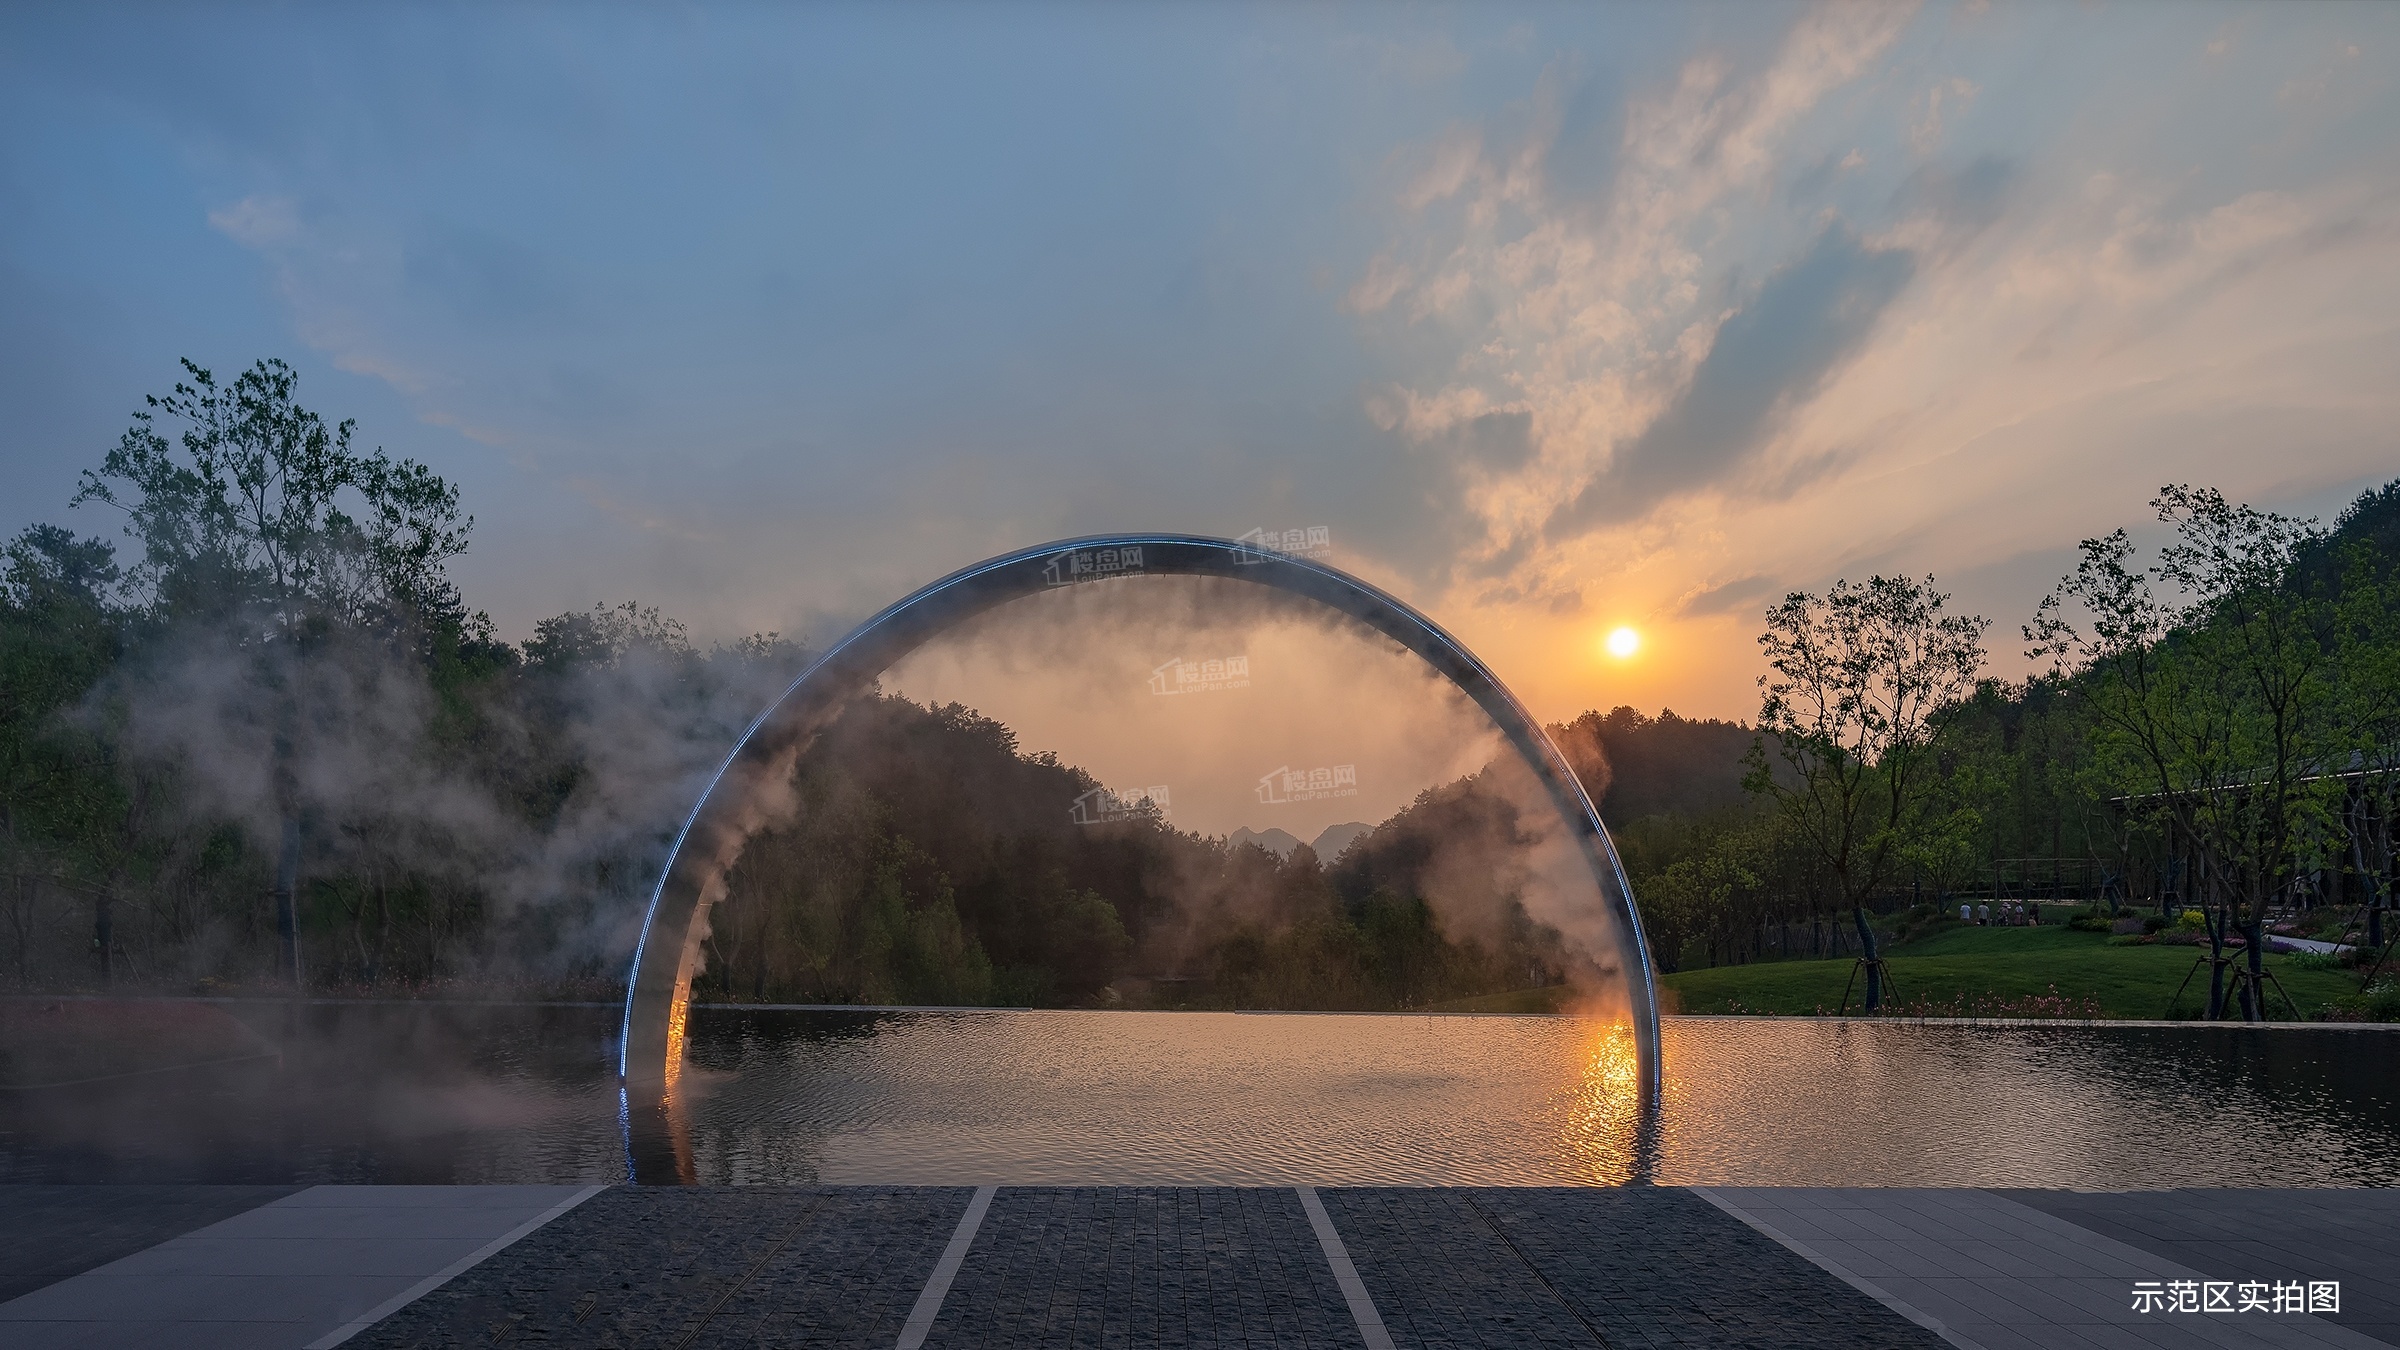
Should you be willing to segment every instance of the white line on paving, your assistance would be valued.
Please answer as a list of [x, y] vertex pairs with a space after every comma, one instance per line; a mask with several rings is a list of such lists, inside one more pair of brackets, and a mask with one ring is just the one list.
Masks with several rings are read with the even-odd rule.
[[988, 1185], [977, 1189], [906, 1321], [897, 1342], [897, 1350], [920, 1350], [931, 1330], [948, 1290], [963, 1262], [997, 1189]]
[[1360, 1279], [1341, 1239], [1313, 1187], [1297, 1186], [1296, 1191], [1357, 1325], [1368, 1350], [1394, 1350], [1393, 1343], [1368, 1292]]
[[308, 1345], [304, 1350], [330, 1350], [504, 1249], [607, 1188], [603, 1185], [590, 1185], [397, 1295]]
[[1883, 1305], [1962, 1350], [1985, 1350], [1980, 1344], [1959, 1334], [1931, 1315], [1891, 1296], [1879, 1287], [1848, 1270], [1836, 1261], [1783, 1232], [1707, 1187], [1693, 1186], [1691, 1191], [1737, 1220], [1765, 1235]]

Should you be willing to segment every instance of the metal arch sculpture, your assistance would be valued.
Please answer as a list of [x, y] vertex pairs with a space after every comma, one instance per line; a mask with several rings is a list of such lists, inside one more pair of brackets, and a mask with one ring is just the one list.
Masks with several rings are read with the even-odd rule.
[[1647, 944], [1619, 860], [1587, 794], [1548, 736], [1487, 667], [1431, 620], [1382, 590], [1314, 560], [1235, 541], [1187, 535], [1128, 534], [1061, 541], [996, 557], [936, 581], [867, 620], [812, 663], [744, 732], [683, 824], [650, 900], [634, 956], [618, 1047], [630, 1153], [654, 1107], [666, 1101], [682, 1055], [681, 1032], [705, 912], [720, 896], [723, 874], [758, 820], [760, 795], [778, 790], [798, 757], [836, 717], [844, 704], [891, 666], [936, 634], [1006, 602], [1070, 586], [1136, 575], [1215, 576], [1256, 583], [1323, 603], [1368, 625], [1422, 657], [1483, 709], [1538, 776], [1572, 832], [1615, 921], [1616, 957], [1630, 1000], [1642, 1112], [1646, 1117], [1659, 1100], [1661, 1072], [1655, 986]]

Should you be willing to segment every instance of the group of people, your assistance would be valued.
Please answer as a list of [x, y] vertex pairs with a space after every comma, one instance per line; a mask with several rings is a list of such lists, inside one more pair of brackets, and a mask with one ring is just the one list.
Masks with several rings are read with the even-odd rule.
[[1958, 906], [1960, 922], [1980, 926], [2002, 925], [2007, 926], [2026, 926], [2039, 924], [2039, 907], [2029, 902], [2005, 901], [1996, 906], [1990, 903], [1962, 903]]

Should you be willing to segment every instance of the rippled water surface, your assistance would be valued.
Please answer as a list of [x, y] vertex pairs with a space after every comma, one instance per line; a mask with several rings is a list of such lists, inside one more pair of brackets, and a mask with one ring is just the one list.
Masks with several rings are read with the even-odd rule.
[[[1193, 1182], [1570, 1184], [1622, 1182], [1637, 1168], [1628, 1048], [1605, 1028], [1567, 1018], [1095, 1013], [1031, 1013], [835, 1019], [785, 1014], [720, 1015], [698, 1054], [689, 1111], [693, 1158], [702, 1180]], [[2114, 1188], [2207, 1184], [2388, 1184], [2400, 1179], [2400, 1039], [2386, 1032], [1962, 1026], [1672, 1018], [1665, 1025], [1667, 1095], [1652, 1177], [1666, 1183], [2009, 1185]]]
[[[1960, 1025], [1674, 1018], [1666, 1024], [1667, 1105], [1656, 1137], [1636, 1134], [1629, 1051], [1621, 1033], [1571, 1018], [1082, 1012], [865, 1014], [696, 1009], [678, 1119], [691, 1173], [703, 1182], [1612, 1184], [1642, 1173], [1664, 1183], [2008, 1185], [2114, 1189], [2196, 1185], [2395, 1184], [2400, 1170], [2400, 1032]], [[284, 1011], [260, 1029], [288, 1046], [284, 1067], [98, 1091], [0, 1094], [0, 1178], [501, 1181], [617, 1179], [625, 1166], [607, 1064], [608, 1009], [316, 1008]]]

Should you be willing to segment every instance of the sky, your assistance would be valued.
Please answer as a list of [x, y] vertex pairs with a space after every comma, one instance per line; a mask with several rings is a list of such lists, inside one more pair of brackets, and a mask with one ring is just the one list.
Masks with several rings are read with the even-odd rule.
[[[1409, 6], [1405, 5], [8, 5], [0, 19], [0, 531], [44, 519], [113, 534], [102, 507], [67, 508], [76, 484], [186, 355], [224, 376], [270, 355], [300, 370], [302, 400], [459, 483], [478, 525], [458, 580], [512, 639], [553, 613], [631, 599], [663, 607], [704, 641], [768, 629], [821, 641], [922, 583], [1005, 549], [1099, 531], [1324, 527], [1335, 563], [1396, 592], [1460, 636], [1546, 719], [1613, 705], [1754, 717], [1761, 611], [1785, 592], [1886, 571], [1929, 575], [1993, 624], [1994, 673], [2022, 671], [2015, 634], [2083, 537], [2142, 522], [2158, 486], [2198, 481], [2267, 508], [2326, 516], [2400, 467], [2400, 6], [2146, 4]], [[1624, 659], [1601, 645], [1621, 625], [1644, 637]]]

